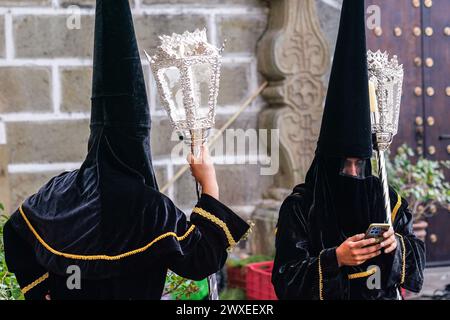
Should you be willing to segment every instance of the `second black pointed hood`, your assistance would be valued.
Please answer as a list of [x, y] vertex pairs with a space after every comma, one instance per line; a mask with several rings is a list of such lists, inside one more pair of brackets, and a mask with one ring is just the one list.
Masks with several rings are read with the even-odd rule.
[[[311, 202], [309, 212], [311, 219], [311, 228], [316, 230], [314, 235], [317, 246], [324, 244], [325, 248], [339, 245], [349, 236], [365, 232], [370, 223], [383, 223], [385, 215], [379, 200], [381, 196], [379, 184], [372, 175], [371, 162], [372, 148], [366, 43], [365, 30], [365, 0], [343, 0], [340, 25], [323, 117], [315, 158], [307, 173], [305, 184], [299, 187], [306, 189]], [[359, 174], [351, 175], [343, 171], [347, 158], [365, 159], [358, 162]]]
[[344, 0], [342, 8], [339, 31], [323, 116], [321, 129], [317, 149], [317, 153], [324, 156], [339, 157], [354, 157], [367, 159], [371, 157], [372, 151], [368, 82], [368, 75], [365, 28], [365, 0]]

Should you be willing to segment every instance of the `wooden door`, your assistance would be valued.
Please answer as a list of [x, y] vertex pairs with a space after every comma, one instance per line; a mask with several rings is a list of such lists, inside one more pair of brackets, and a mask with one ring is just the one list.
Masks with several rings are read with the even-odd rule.
[[[450, 45], [449, 41], [450, 29], [450, 0], [399, 0], [395, 1], [379, 0], [366, 0], [366, 6], [376, 5], [380, 8], [381, 26], [367, 32], [368, 49], [387, 51], [392, 55], [397, 55], [399, 60], [404, 66], [405, 74], [399, 132], [395, 138], [392, 148], [393, 152], [401, 144], [406, 143], [415, 150], [417, 155], [436, 160], [449, 160], [450, 150]], [[429, 225], [427, 240], [427, 258], [429, 262], [450, 263], [450, 214], [448, 209], [440, 209], [438, 214], [429, 219]], [[450, 171], [446, 171], [447, 179], [450, 175]]]

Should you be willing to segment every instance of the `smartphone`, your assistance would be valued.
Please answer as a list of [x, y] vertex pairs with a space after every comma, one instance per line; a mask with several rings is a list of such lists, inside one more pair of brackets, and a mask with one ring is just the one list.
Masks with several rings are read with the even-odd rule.
[[365, 239], [376, 238], [377, 242], [378, 243], [382, 242], [384, 238], [383, 235], [386, 232], [391, 228], [390, 224], [380, 223], [373, 223], [375, 224], [371, 224], [366, 232], [365, 237]]

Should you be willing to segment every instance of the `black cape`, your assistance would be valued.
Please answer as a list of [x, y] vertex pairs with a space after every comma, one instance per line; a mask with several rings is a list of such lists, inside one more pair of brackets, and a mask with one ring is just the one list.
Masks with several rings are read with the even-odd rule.
[[[118, 225], [115, 230], [102, 231], [97, 237], [107, 251], [94, 251], [77, 246], [78, 250], [53, 246], [47, 235], [59, 234], [58, 226], [51, 220], [44, 224], [37, 224], [36, 214], [27, 215], [44, 241], [55, 249], [71, 254], [88, 255], [109, 254], [118, 260], [100, 260], [108, 257], [94, 257], [94, 260], [80, 260], [81, 258], [66, 258], [48, 251], [27, 226], [19, 212], [15, 212], [4, 228], [4, 245], [8, 269], [15, 274], [26, 299], [40, 300], [45, 299], [45, 295], [49, 292], [52, 300], [69, 299], [93, 300], [98, 299], [160, 299], [163, 291], [167, 270], [169, 269], [181, 276], [195, 280], [200, 280], [220, 270], [227, 259], [227, 248], [234, 245], [248, 229], [248, 225], [221, 202], [205, 194], [201, 197], [188, 222], [185, 215], [166, 196], [147, 193], [145, 189], [143, 195], [159, 199], [151, 202], [143, 200], [145, 208], [139, 217], [129, 217], [135, 224], [130, 242], [122, 241], [118, 237], [121, 229]], [[81, 289], [69, 290], [66, 283], [73, 271], [69, 266], [79, 266], [81, 273]], [[141, 225], [138, 219], [154, 221], [152, 229]], [[142, 252], [123, 257], [117, 256], [141, 248], [146, 248]], [[116, 243], [120, 244], [121, 250], [108, 250], [108, 246]], [[217, 221], [223, 221], [226, 227], [217, 225]], [[123, 193], [131, 192], [124, 187]], [[162, 235], [163, 239], [157, 240]]]
[[[221, 202], [205, 194], [201, 197], [188, 222], [185, 215], [165, 196], [159, 192], [152, 166], [150, 143], [150, 115], [140, 57], [128, 0], [97, 0], [95, 31], [94, 67], [92, 95], [91, 128], [87, 156], [80, 169], [63, 173], [49, 181], [35, 194], [31, 196], [13, 213], [4, 230], [5, 255], [9, 270], [15, 273], [26, 298], [42, 299], [49, 290], [52, 299], [160, 299], [166, 273], [168, 268], [182, 276], [198, 280], [220, 270], [227, 256], [226, 249], [235, 245], [248, 229], [248, 225]], [[79, 268], [82, 277], [81, 290], [69, 290], [65, 284], [72, 266]]]

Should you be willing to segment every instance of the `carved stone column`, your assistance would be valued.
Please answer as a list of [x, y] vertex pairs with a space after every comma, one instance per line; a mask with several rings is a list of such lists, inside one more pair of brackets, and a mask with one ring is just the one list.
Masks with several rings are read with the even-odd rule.
[[262, 94], [268, 103], [268, 108], [260, 114], [260, 128], [273, 129], [280, 129], [280, 173], [276, 176], [274, 188], [269, 190], [266, 197], [254, 212], [255, 230], [250, 242], [252, 252], [269, 254], [273, 252], [274, 234], [275, 226], [278, 216], [278, 211], [282, 201], [294, 185], [302, 182], [313, 158], [319, 133], [324, 101], [326, 90], [323, 83], [323, 76], [328, 70], [330, 58], [328, 44], [320, 28], [314, 0], [272, 0], [268, 28], [258, 45], [258, 58], [259, 70], [270, 84]]

